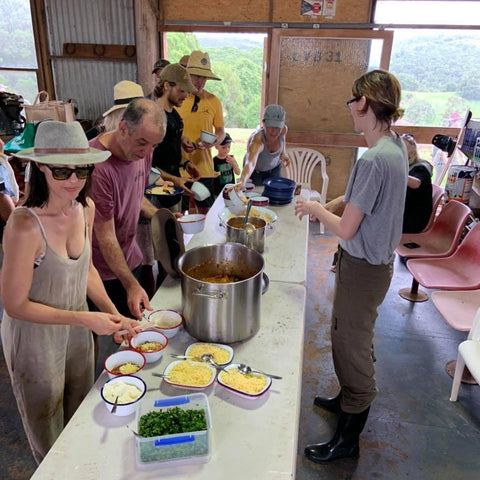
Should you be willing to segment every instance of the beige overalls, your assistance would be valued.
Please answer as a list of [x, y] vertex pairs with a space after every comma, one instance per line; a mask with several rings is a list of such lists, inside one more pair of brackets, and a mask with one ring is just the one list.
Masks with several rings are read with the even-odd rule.
[[[4, 353], [18, 407], [29, 443], [36, 461], [40, 463], [92, 386], [94, 379], [94, 358], [92, 332], [84, 327], [33, 323], [12, 318], [5, 311], [1, 327], [1, 334]], [[34, 270], [32, 283], [29, 294], [29, 300], [57, 308], [74, 311], [87, 310], [86, 294], [88, 273], [90, 258], [90, 244], [86, 226], [85, 230], [85, 248], [78, 259], [64, 259], [49, 248], [44, 230], [39, 218], [32, 210], [20, 206], [13, 213], [19, 210], [26, 211], [36, 218], [46, 245], [44, 258]]]

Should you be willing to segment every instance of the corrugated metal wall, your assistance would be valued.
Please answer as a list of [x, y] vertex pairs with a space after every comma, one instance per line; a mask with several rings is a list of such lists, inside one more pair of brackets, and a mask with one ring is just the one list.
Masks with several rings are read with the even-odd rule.
[[[64, 43], [82, 43], [128, 45], [135, 45], [134, 12], [133, 0], [45, 0], [51, 55], [55, 57], [62, 56]], [[112, 61], [98, 61], [62, 58], [52, 58], [52, 65], [57, 99], [66, 100], [72, 98], [77, 101], [79, 108], [78, 119], [95, 120], [113, 104], [113, 85], [122, 80], [136, 81], [137, 76], [136, 62]]]

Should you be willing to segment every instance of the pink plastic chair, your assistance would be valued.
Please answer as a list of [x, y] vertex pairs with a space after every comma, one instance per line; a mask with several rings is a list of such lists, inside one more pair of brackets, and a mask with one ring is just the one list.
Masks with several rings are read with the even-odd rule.
[[[457, 247], [462, 232], [471, 212], [470, 208], [464, 204], [454, 200], [448, 202], [444, 207], [430, 228], [420, 233], [412, 234], [403, 234], [401, 238], [400, 243], [396, 250], [397, 254], [403, 257], [412, 258], [425, 258], [446, 257], [452, 254]], [[419, 247], [413, 248], [406, 247], [405, 244], [413, 243], [419, 245]]]
[[422, 258], [412, 259], [407, 262], [407, 267], [413, 276], [412, 291], [418, 290], [418, 284], [430, 289], [451, 290], [471, 290], [480, 289], [480, 223], [476, 223], [474, 227], [468, 233], [456, 251], [448, 257], [440, 258]]
[[[470, 331], [472, 327], [476, 313], [480, 305], [480, 290], [465, 290], [463, 291], [438, 291], [432, 292], [431, 296], [432, 302], [448, 324], [457, 331]], [[451, 360], [446, 365], [446, 371], [453, 379], [456, 366], [456, 360]], [[476, 383], [469, 371], [465, 369], [461, 382], [469, 384]]]
[[445, 193], [444, 189], [438, 185], [432, 184], [432, 212], [430, 216], [429, 220], [427, 224], [421, 233], [425, 232], [431, 228], [435, 220], [437, 213], [438, 208], [443, 197]]

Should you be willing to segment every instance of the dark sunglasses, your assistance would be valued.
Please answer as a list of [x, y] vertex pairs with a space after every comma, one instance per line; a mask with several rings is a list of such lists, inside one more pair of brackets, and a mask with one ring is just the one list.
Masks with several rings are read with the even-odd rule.
[[198, 111], [198, 104], [200, 100], [200, 97], [196, 95], [195, 94], [194, 101], [194, 102], [192, 106], [191, 111], [193, 113]]
[[74, 172], [78, 179], [82, 180], [86, 179], [90, 177], [94, 169], [93, 165], [85, 167], [78, 167], [73, 169], [65, 167], [53, 167], [46, 165], [52, 173], [52, 177], [56, 180], [66, 180], [70, 178]]
[[360, 97], [355, 97], [346, 102], [346, 106], [349, 107], [354, 103], [360, 100], [362, 98]]

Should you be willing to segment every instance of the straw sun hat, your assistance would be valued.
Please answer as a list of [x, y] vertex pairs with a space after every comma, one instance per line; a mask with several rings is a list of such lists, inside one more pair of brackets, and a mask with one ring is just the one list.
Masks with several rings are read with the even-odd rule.
[[215, 80], [221, 80], [211, 70], [211, 66], [209, 57], [208, 53], [199, 51], [193, 51], [190, 55], [187, 66], [188, 73], [191, 74], [204, 77]]
[[99, 150], [89, 146], [87, 138], [82, 127], [78, 121], [72, 122], [44, 121], [39, 124], [35, 136], [34, 147], [22, 150], [14, 155], [21, 159], [29, 160], [44, 164], [73, 165], [83, 165], [101, 163], [111, 156], [111, 152]]
[[103, 113], [103, 117], [105, 117], [114, 111], [121, 108], [125, 108], [132, 99], [144, 97], [143, 90], [141, 86], [131, 81], [125, 80], [118, 83], [114, 86], [114, 105], [110, 109]]

